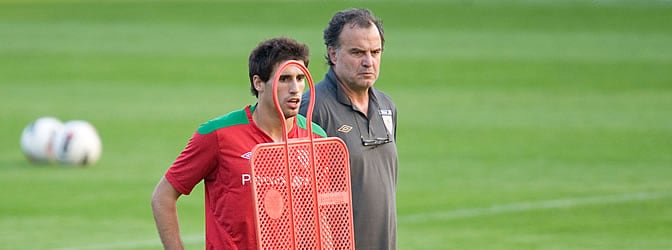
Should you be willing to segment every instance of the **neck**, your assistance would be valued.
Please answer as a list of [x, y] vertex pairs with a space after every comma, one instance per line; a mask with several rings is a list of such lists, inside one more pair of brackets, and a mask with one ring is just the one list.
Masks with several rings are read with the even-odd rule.
[[[282, 129], [282, 124], [277, 112], [274, 107], [274, 105], [272, 110], [266, 106], [262, 105], [262, 103], [257, 103], [257, 109], [253, 111], [252, 117], [256, 125], [264, 132], [276, 142], [283, 141], [284, 137]], [[287, 134], [293, 127], [295, 117], [285, 118], [285, 127]]]
[[350, 100], [353, 106], [354, 106], [359, 110], [366, 116], [368, 114], [369, 94], [368, 95], [369, 88], [361, 89], [354, 89], [350, 88], [339, 80], [338, 83], [344, 91]]

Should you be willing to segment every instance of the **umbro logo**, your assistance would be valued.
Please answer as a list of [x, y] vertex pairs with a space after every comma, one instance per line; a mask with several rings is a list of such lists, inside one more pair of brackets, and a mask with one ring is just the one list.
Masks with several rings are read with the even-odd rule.
[[251, 157], [252, 152], [248, 152], [242, 155], [241, 156], [241, 157], [249, 160]]
[[350, 132], [353, 128], [352, 126], [347, 125], [343, 125], [336, 130], [340, 132], [346, 133]]

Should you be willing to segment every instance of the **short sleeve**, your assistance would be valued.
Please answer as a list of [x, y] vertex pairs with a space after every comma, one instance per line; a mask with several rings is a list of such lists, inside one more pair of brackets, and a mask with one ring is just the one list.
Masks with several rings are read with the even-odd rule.
[[217, 137], [217, 133], [199, 134], [197, 131], [191, 138], [185, 148], [167, 171], [165, 175], [166, 179], [171, 183], [176, 190], [183, 194], [188, 195], [198, 183], [206, 177], [216, 166], [218, 148]]

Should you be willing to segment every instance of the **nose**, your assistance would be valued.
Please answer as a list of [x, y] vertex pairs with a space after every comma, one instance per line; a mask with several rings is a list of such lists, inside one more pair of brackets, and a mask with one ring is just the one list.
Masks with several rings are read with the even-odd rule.
[[367, 67], [367, 68], [372, 66], [373, 61], [373, 57], [371, 53], [366, 53], [363, 58], [362, 61], [362, 66]]
[[300, 92], [300, 87], [304, 84], [302, 80], [298, 79], [297, 77], [293, 77], [289, 82], [289, 93], [291, 94], [295, 94]]

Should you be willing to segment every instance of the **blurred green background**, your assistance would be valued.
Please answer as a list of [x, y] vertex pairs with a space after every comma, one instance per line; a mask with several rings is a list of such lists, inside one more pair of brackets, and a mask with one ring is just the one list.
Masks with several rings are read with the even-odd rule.
[[[672, 108], [672, 1], [583, 0], [466, 1], [134, 1], [18, 0], [0, 2], [0, 189], [5, 193], [0, 201], [0, 249], [161, 249], [148, 201], [155, 185], [200, 123], [256, 101], [250, 93], [246, 62], [250, 51], [262, 39], [287, 35], [311, 46], [310, 69], [314, 78], [320, 81], [326, 70], [322, 32], [333, 12], [350, 7], [367, 7], [383, 20], [387, 39], [378, 87], [393, 97], [399, 109], [398, 142], [400, 162], [398, 191], [399, 249], [541, 249], [546, 250], [597, 249], [670, 249], [672, 242]], [[18, 147], [22, 129], [35, 118], [50, 115], [65, 121], [79, 118], [93, 123], [103, 140], [103, 158], [89, 169], [30, 165]], [[203, 192], [200, 184], [194, 193], [179, 200], [181, 228], [188, 249], [203, 249]]]

